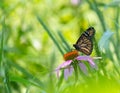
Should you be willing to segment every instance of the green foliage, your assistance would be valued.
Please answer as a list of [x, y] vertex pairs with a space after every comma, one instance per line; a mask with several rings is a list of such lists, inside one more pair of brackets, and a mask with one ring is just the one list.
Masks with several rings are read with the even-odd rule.
[[[119, 84], [120, 76], [120, 61], [119, 63], [120, 55], [119, 51], [120, 49], [120, 25], [119, 27], [120, 21], [120, 0], [113, 1], [109, 0], [100, 1], [102, 0], [77, 0], [80, 1], [76, 4], [72, 3], [73, 0], [12, 0], [1, 0], [0, 3], [0, 93], [116, 93], [120, 92], [120, 82]], [[66, 80], [64, 78], [63, 70], [61, 70], [61, 74], [59, 78], [56, 77], [55, 68], [61, 63], [65, 61], [62, 58], [64, 54], [70, 51], [73, 47], [72, 45], [74, 44], [82, 32], [90, 26], [93, 26], [96, 30], [94, 41], [94, 48], [93, 52], [91, 56], [101, 56], [103, 59], [94, 62], [98, 65], [98, 70], [91, 69], [89, 65], [85, 62], [88, 71], [88, 75], [85, 75], [79, 67], [74, 63], [74, 74]]]

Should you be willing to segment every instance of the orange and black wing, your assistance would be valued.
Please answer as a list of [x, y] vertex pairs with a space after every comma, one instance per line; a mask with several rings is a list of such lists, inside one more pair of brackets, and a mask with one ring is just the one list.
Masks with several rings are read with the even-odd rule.
[[77, 44], [72, 45], [76, 48], [75, 49], [87, 55], [90, 55], [92, 53], [93, 47], [92, 37], [94, 36], [95, 32], [94, 28], [92, 27], [91, 27], [87, 29], [79, 38], [76, 43]]

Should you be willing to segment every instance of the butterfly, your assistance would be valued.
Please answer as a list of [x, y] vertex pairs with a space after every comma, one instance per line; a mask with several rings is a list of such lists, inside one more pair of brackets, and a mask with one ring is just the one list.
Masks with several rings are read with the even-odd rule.
[[87, 55], [90, 55], [92, 53], [93, 47], [93, 43], [92, 39], [95, 34], [95, 29], [93, 27], [89, 27], [85, 32], [83, 32], [77, 41], [75, 45], [74, 43], [73, 45], [75, 48], [75, 49]]

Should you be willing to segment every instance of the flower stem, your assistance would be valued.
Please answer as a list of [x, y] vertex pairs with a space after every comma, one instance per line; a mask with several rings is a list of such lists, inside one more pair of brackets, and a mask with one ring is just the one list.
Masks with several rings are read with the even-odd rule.
[[75, 73], [75, 79], [77, 82], [78, 78], [78, 72], [77, 68], [78, 66], [77, 65], [78, 61], [76, 60], [75, 59], [73, 63], [72, 63]]

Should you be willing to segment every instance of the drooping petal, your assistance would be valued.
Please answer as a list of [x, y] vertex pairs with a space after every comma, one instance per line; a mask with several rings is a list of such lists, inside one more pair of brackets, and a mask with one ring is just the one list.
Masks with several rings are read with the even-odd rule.
[[95, 66], [95, 62], [94, 64], [92, 57], [91, 59], [89, 56], [88, 61], [93, 68]]
[[56, 68], [56, 72], [58, 79], [59, 77], [59, 70], [63, 68], [65, 68], [71, 64], [72, 62], [72, 60], [68, 60], [64, 62], [62, 64]]
[[71, 75], [73, 71], [73, 67], [71, 66], [66, 69], [64, 69], [64, 78], [67, 80], [70, 75]]
[[97, 71], [98, 68], [96, 64], [94, 62], [95, 65], [90, 64], [91, 67], [96, 69]]
[[80, 56], [76, 57], [77, 60], [81, 60], [88, 61], [93, 68], [95, 67], [95, 63], [93, 62], [93, 58], [92, 58], [89, 56]]
[[88, 58], [88, 60], [90, 64], [91, 67], [96, 69], [97, 71], [98, 68], [96, 64], [94, 63], [92, 58]]
[[70, 65], [72, 61], [73, 60], [68, 60], [66, 61], [59, 66], [59, 68], [64, 68]]
[[56, 68], [56, 73], [58, 79], [59, 77], [59, 71], [61, 70], [57, 69]]
[[69, 74], [72, 75], [73, 70], [74, 70], [72, 66], [69, 68]]
[[88, 73], [86, 67], [84, 63], [80, 62], [79, 65], [81, 70], [87, 75]]

